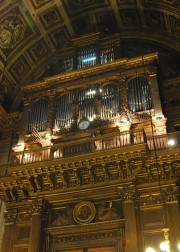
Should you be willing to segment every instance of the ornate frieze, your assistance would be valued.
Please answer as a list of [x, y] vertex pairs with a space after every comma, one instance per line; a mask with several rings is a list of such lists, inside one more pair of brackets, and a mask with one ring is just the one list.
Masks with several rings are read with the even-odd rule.
[[116, 239], [116, 240], [120, 238], [121, 232], [122, 231], [116, 230], [115, 231], [99, 232], [94, 233], [90, 233], [75, 235], [68, 236], [62, 237], [56, 237], [52, 238], [52, 243], [65, 243], [81, 241], [103, 239], [110, 239], [108, 238]]
[[68, 226], [77, 225], [77, 224], [82, 225], [90, 223], [105, 222], [110, 222], [116, 220], [121, 220], [123, 217], [123, 213], [122, 206], [121, 202], [117, 202], [102, 200], [99, 202], [93, 203], [89, 201], [82, 201], [76, 204], [65, 204], [67, 205], [58, 210], [52, 210], [51, 215], [51, 227], [60, 227], [64, 226], [67, 228]]
[[150, 194], [140, 198], [140, 206], [151, 206], [159, 204], [160, 204], [164, 203], [162, 202], [162, 198], [160, 194], [161, 193], [156, 193], [158, 194]]
[[[147, 154], [143, 151], [139, 151], [103, 156], [86, 160], [80, 160], [73, 162], [62, 163], [60, 164], [56, 162], [52, 165], [40, 166], [41, 165], [28, 167], [9, 168], [11, 176], [5, 180], [1, 180], [2, 191], [1, 196], [7, 203], [15, 203], [27, 201], [32, 194], [38, 192], [40, 193], [46, 191], [60, 190], [66, 188], [75, 188], [81, 186], [93, 185], [110, 181], [125, 183], [130, 179], [135, 179], [137, 185], [154, 183], [158, 183], [158, 181], [168, 181], [174, 179], [179, 173], [179, 165], [177, 161], [177, 155], [165, 156], [164, 157], [158, 156], [158, 169], [160, 172], [158, 176], [156, 161], [154, 158], [147, 158]], [[130, 192], [123, 191], [125, 199]], [[144, 158], [146, 158], [146, 164], [144, 159]]]

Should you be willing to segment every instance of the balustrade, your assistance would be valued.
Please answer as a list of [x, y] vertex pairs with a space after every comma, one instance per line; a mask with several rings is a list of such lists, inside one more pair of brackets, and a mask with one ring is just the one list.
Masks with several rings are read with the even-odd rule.
[[53, 146], [49, 146], [30, 150], [26, 150], [19, 152], [13, 152], [11, 156], [11, 165], [13, 166], [32, 163], [62, 158], [66, 157], [82, 155], [88, 153], [93, 153], [99, 151], [103, 151], [127, 146], [136, 145], [144, 143], [147, 143], [149, 149], [152, 151], [156, 148], [156, 150], [179, 147], [180, 145], [180, 136], [179, 132], [171, 134], [162, 135], [154, 136], [156, 137], [147, 138], [147, 141], [143, 130], [137, 130], [139, 131], [134, 131], [119, 133], [114, 133], [108, 134], [104, 136], [99, 137], [95, 137], [88, 139], [82, 140], [78, 140], [78, 142], [71, 141], [67, 142], [62, 142]]

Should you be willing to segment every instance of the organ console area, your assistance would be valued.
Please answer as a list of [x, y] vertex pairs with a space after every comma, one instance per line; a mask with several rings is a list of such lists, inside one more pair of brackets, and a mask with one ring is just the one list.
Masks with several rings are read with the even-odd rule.
[[[139, 143], [143, 141], [144, 134], [148, 137], [151, 133], [151, 126], [152, 120], [157, 134], [166, 133], [165, 123], [166, 121], [162, 113], [158, 90], [156, 64], [159, 56], [155, 53], [140, 57], [129, 59], [119, 59], [101, 64], [92, 65], [84, 69], [78, 69], [65, 74], [63, 73], [52, 77], [48, 77], [39, 82], [27, 84], [22, 87], [25, 94], [24, 101], [24, 111], [21, 124], [24, 126], [20, 129], [19, 141], [17, 145], [14, 149], [15, 153], [24, 150], [29, 151], [33, 148], [43, 147], [45, 154], [40, 155], [43, 159], [59, 158], [65, 156], [85, 153], [102, 149], [106, 149]], [[23, 162], [34, 161], [39, 155], [33, 156], [29, 153], [26, 157]], [[16, 159], [22, 160], [22, 154], [17, 154]], [[57, 151], [52, 151], [53, 147], [58, 145]], [[86, 57], [92, 58], [87, 49], [87, 53]], [[147, 144], [152, 145], [150, 140]]]

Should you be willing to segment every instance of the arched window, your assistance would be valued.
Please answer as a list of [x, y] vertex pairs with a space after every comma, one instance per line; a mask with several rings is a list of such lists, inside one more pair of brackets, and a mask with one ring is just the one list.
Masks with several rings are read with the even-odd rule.
[[119, 112], [119, 97], [118, 86], [114, 84], [110, 84], [103, 87], [101, 95], [102, 95], [101, 108], [101, 118], [108, 118], [118, 116]]
[[79, 94], [79, 119], [83, 118], [84, 117], [88, 118], [89, 120], [93, 120], [95, 112], [94, 111], [94, 101], [96, 94], [97, 91], [95, 86], [91, 86], [93, 87], [82, 90]]
[[129, 107], [130, 111], [135, 112], [144, 111], [148, 110], [152, 108], [152, 103], [150, 87], [148, 81], [149, 80], [145, 77], [141, 76], [142, 77], [136, 77], [131, 80], [130, 81], [128, 84], [128, 99]]
[[40, 99], [31, 104], [29, 115], [28, 126], [28, 133], [31, 133], [35, 128], [38, 131], [44, 131], [46, 130], [46, 126], [48, 114], [48, 100], [44, 99]]
[[60, 129], [58, 128], [65, 127], [70, 127], [70, 126], [72, 122], [71, 105], [72, 107], [73, 97], [74, 97], [72, 93], [71, 93], [60, 96], [56, 101], [56, 105], [55, 122], [55, 128]]

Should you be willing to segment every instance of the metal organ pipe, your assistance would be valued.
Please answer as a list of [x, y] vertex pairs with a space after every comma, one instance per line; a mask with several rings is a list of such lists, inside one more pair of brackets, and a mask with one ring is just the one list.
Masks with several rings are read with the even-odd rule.
[[132, 112], [144, 111], [152, 108], [151, 98], [150, 87], [148, 81], [149, 80], [145, 77], [136, 77], [129, 82], [128, 86], [128, 90], [129, 98], [128, 96], [129, 102], [129, 107]]
[[35, 102], [31, 105], [31, 107], [29, 115], [28, 126], [28, 133], [30, 133], [34, 130], [32, 129], [35, 128], [39, 131], [43, 131], [46, 130], [46, 125], [48, 113], [48, 101], [46, 99], [42, 99]]

